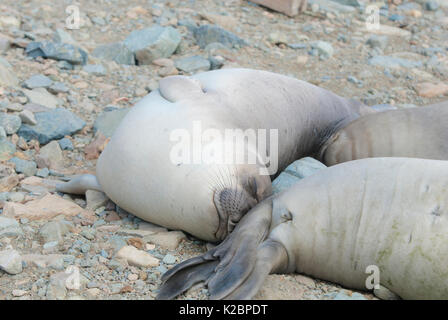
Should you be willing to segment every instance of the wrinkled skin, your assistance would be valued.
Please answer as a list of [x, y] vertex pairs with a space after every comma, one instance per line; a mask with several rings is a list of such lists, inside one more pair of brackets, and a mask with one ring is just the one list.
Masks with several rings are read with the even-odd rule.
[[371, 157], [408, 157], [441, 160], [448, 160], [448, 100], [434, 105], [414, 108], [386, 111], [365, 116], [350, 123], [331, 137], [325, 144], [320, 153], [320, 161], [329, 166], [353, 160]]
[[289, 189], [263, 201], [246, 214], [230, 236], [222, 243], [203, 255], [183, 262], [165, 273], [158, 299], [170, 299], [183, 292], [196, 283], [206, 281], [211, 299], [250, 299], [256, 294], [269, 273], [285, 273], [296, 272], [333, 282], [352, 289], [366, 290], [366, 267], [374, 265], [380, 269], [380, 284], [403, 299], [448, 299], [448, 162], [444, 161], [403, 158], [373, 158], [353, 161], [321, 170], [312, 176], [305, 178]]

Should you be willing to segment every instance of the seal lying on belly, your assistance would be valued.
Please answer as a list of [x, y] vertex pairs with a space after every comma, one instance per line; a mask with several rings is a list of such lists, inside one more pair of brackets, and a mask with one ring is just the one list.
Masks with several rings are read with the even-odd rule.
[[185, 261], [171, 269], [163, 275], [159, 299], [173, 298], [198, 282], [205, 281], [212, 299], [248, 299], [254, 296], [270, 273], [285, 273], [298, 272], [360, 290], [366, 290], [367, 266], [378, 266], [380, 284], [404, 299], [448, 299], [448, 161], [405, 158], [371, 158], [348, 162], [324, 169], [300, 181], [289, 189], [264, 200], [246, 214], [231, 234], [219, 245], [201, 256]]
[[[172, 229], [183, 230], [201, 239], [209, 241], [219, 241], [225, 238], [244, 214], [257, 203], [271, 194], [271, 177], [298, 158], [317, 152], [328, 137], [342, 126], [363, 114], [371, 112], [369, 108], [356, 101], [340, 97], [326, 90], [293, 78], [269, 72], [246, 69], [224, 69], [199, 74], [191, 77], [175, 76], [165, 78], [160, 81], [160, 89], [149, 94], [134, 106], [124, 118], [97, 162], [96, 175], [82, 176], [58, 187], [58, 191], [81, 194], [90, 188], [104, 191], [109, 198], [122, 208], [144, 220]], [[249, 140], [242, 150], [221, 139], [195, 138], [198, 130], [204, 132], [210, 128], [215, 133], [223, 133], [226, 129], [256, 130], [263, 129], [268, 134], [278, 132], [278, 141], [267, 141], [265, 155], [260, 154], [260, 149]], [[194, 149], [198, 144], [217, 150], [229, 147], [233, 154], [246, 156], [253, 155], [258, 159], [269, 155], [270, 163], [210, 163], [189, 161], [197, 155]], [[183, 141], [182, 146], [191, 146], [189, 159], [178, 158], [176, 152], [179, 142], [172, 142], [183, 134], [189, 136], [190, 140]]]
[[320, 153], [319, 159], [327, 165], [332, 165], [352, 160], [370, 157], [409, 157], [440, 160], [448, 160], [448, 100], [437, 104], [421, 107], [380, 112], [363, 117], [354, 121], [333, 135], [325, 144]]

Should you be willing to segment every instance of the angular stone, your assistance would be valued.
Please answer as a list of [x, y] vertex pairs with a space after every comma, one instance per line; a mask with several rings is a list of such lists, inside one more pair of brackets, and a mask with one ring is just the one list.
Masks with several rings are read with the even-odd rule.
[[24, 80], [23, 86], [28, 89], [32, 90], [33, 89], [42, 87], [47, 88], [53, 83], [53, 81], [45, 75], [38, 74], [32, 76], [25, 81]]
[[210, 70], [211, 66], [211, 64], [209, 60], [204, 58], [200, 56], [192, 56], [190, 57], [186, 57], [179, 59], [176, 60], [175, 63], [176, 68], [180, 70], [188, 73], [192, 73], [202, 71], [206, 71]]
[[8, 161], [15, 164], [15, 169], [17, 173], [21, 173], [25, 174], [26, 177], [33, 176], [37, 171], [37, 166], [35, 162], [34, 161], [26, 160], [15, 157], [11, 159]]
[[24, 218], [31, 220], [48, 220], [60, 215], [68, 217], [84, 213], [84, 210], [79, 206], [73, 202], [64, 199], [56, 195], [48, 194], [43, 197], [44, 198], [30, 201], [25, 204], [14, 203], [9, 201], [5, 203], [3, 213], [5, 217]]
[[[285, 14], [289, 16], [294, 16], [298, 14], [300, 9], [303, 5], [304, 0], [251, 0], [251, 2], [261, 5], [268, 8]], [[306, 3], [305, 1], [305, 5], [306, 7]]]
[[272, 183], [273, 193], [278, 193], [284, 190], [289, 189], [293, 185], [302, 179], [315, 173], [327, 167], [320, 162], [310, 157], [305, 157], [294, 162], [287, 167]]
[[416, 88], [417, 94], [422, 97], [431, 98], [446, 95], [448, 92], [448, 85], [443, 83], [439, 83], [435, 84], [433, 83], [425, 82], [417, 85]]
[[112, 43], [108, 44], [102, 45], [98, 47], [93, 51], [92, 55], [96, 57], [101, 59], [114, 61], [119, 64], [131, 65], [135, 65], [135, 59], [134, 54], [127, 46], [122, 43]]
[[55, 109], [60, 103], [60, 102], [56, 97], [51, 94], [44, 88], [37, 88], [32, 90], [22, 89], [22, 91], [29, 100], [31, 103], [40, 105], [46, 107], [50, 109]]
[[85, 194], [86, 194], [86, 201], [87, 203], [86, 208], [91, 210], [94, 211], [99, 208], [103, 206], [105, 206], [109, 199], [104, 193], [99, 191], [93, 190], [87, 190]]
[[34, 115], [31, 111], [27, 110], [24, 110], [19, 113], [20, 120], [21, 118], [22, 123], [26, 124], [35, 125], [37, 124], [37, 122]]
[[73, 224], [67, 221], [66, 221], [60, 220], [62, 221], [51, 221], [45, 224], [39, 231], [39, 235], [41, 236], [45, 243], [54, 241], [61, 242], [63, 241], [64, 237], [64, 235], [70, 232], [71, 228], [73, 228]]
[[19, 184], [19, 179], [18, 175], [14, 174], [7, 176], [0, 179], [0, 192], [8, 192], [13, 189], [13, 188]]
[[233, 48], [231, 47], [238, 48], [243, 47], [248, 45], [246, 41], [240, 38], [234, 34], [230, 32], [215, 25], [204, 25], [199, 27], [194, 30], [194, 36], [198, 44], [201, 48], [205, 48], [208, 44], [217, 42], [222, 44], [228, 47]]
[[23, 124], [17, 133], [28, 141], [34, 139], [38, 140], [41, 145], [46, 144], [52, 140], [60, 139], [68, 135], [71, 135], [81, 130], [85, 125], [84, 121], [68, 110], [61, 108], [60, 108], [49, 111], [36, 113], [35, 116], [38, 124], [34, 126]]
[[22, 123], [22, 122], [19, 116], [5, 113], [0, 113], [0, 126], [3, 127], [8, 135], [11, 135], [17, 132], [20, 127]]
[[23, 233], [22, 230], [18, 222], [14, 219], [0, 216], [0, 239], [4, 237], [16, 237], [24, 234]]
[[148, 253], [144, 251], [138, 249], [132, 246], [124, 246], [117, 252], [116, 257], [122, 259], [126, 260], [129, 265], [139, 267], [154, 267], [159, 265], [159, 260]]
[[162, 27], [157, 25], [152, 27], [133, 31], [123, 42], [135, 55], [138, 64], [142, 65], [146, 64], [150, 64], [153, 60], [161, 58], [167, 58], [173, 54], [177, 48], [181, 40], [181, 35], [177, 30], [171, 27]]
[[16, 146], [5, 138], [0, 138], [0, 161], [4, 161], [9, 160], [16, 151]]
[[5, 272], [13, 275], [18, 274], [22, 272], [22, 259], [18, 251], [11, 249], [7, 249], [9, 250], [0, 251], [0, 270], [6, 271]]
[[41, 148], [38, 155], [36, 157], [36, 161], [39, 168], [43, 168], [47, 167], [47, 168], [55, 170], [62, 169], [64, 165], [64, 158], [60, 147], [58, 141], [52, 141]]
[[19, 81], [15, 74], [11, 68], [0, 63], [0, 86], [8, 86], [15, 87], [19, 85]]
[[35, 58], [40, 56], [46, 58], [53, 59], [58, 61], [63, 60], [75, 65], [81, 64], [85, 64], [87, 60], [87, 53], [82, 49], [71, 44], [58, 42], [45, 41], [39, 42], [32, 42], [27, 46], [25, 51], [28, 56]]
[[163, 232], [150, 235], [144, 237], [144, 240], [155, 244], [165, 249], [172, 250], [176, 249], [181, 241], [186, 238], [185, 234], [183, 232], [179, 231], [172, 231], [168, 232]]

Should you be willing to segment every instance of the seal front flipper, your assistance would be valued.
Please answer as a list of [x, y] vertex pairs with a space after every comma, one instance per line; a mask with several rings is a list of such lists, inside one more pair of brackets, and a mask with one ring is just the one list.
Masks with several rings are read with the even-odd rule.
[[86, 191], [89, 190], [103, 191], [95, 175], [89, 174], [80, 175], [75, 177], [68, 182], [59, 184], [56, 185], [56, 191], [64, 193], [74, 194], [78, 194], [80, 195], [85, 194]]
[[[252, 276], [252, 272], [260, 269], [259, 261], [266, 261], [259, 258], [265, 256], [266, 249], [259, 251], [259, 245], [266, 239], [271, 225], [272, 215], [272, 201], [269, 198], [244, 216], [234, 230], [221, 244], [202, 255], [183, 262], [165, 273], [162, 278], [163, 284], [157, 299], [167, 299], [172, 298], [184, 292], [197, 282], [204, 281], [208, 287], [211, 299], [223, 299], [238, 288], [241, 284], [245, 287], [254, 283], [259, 283], [258, 278]], [[245, 283], [246, 278], [250, 281]], [[266, 266], [270, 265], [269, 261]]]
[[174, 103], [180, 100], [188, 98], [196, 97], [204, 94], [204, 90], [199, 80], [184, 76], [169, 76], [159, 81], [159, 91], [162, 97], [169, 101]]

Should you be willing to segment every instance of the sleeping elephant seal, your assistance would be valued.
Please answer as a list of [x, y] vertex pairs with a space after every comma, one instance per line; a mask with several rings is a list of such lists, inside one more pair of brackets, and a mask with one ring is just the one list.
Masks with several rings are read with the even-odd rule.
[[[327, 138], [343, 125], [370, 111], [367, 107], [356, 101], [340, 97], [326, 90], [293, 78], [268, 72], [246, 69], [225, 69], [198, 74], [192, 77], [174, 76], [160, 80], [160, 89], [147, 95], [130, 110], [120, 124], [97, 162], [96, 176], [82, 176], [58, 187], [59, 191], [69, 193], [82, 193], [89, 187], [103, 190], [109, 198], [122, 208], [144, 220], [172, 229], [183, 230], [201, 239], [214, 242], [224, 239], [244, 214], [257, 203], [271, 194], [271, 177], [295, 160], [318, 151]], [[232, 153], [245, 159], [269, 159], [265, 162], [203, 161], [201, 149], [222, 151], [225, 156]], [[266, 134], [265, 151], [261, 146], [264, 141], [250, 139], [243, 133], [243, 149], [228, 139], [219, 139], [220, 135], [233, 134], [238, 130], [258, 134], [264, 130]]]
[[448, 160], [448, 101], [423, 107], [385, 111], [365, 116], [350, 123], [332, 136], [325, 144], [320, 153], [319, 159], [328, 166], [352, 160], [370, 157], [408, 157], [441, 160]]
[[367, 270], [373, 266], [378, 268], [378, 283], [404, 299], [448, 299], [448, 161], [405, 158], [370, 158], [348, 162], [324, 169], [300, 181], [289, 189], [266, 199], [250, 210], [242, 219], [233, 232], [219, 245], [203, 255], [183, 262], [165, 273], [158, 298], [162, 299], [171, 298], [183, 292], [196, 283], [206, 281], [212, 299], [247, 299], [254, 296], [268, 274], [298, 272], [358, 290], [366, 290]]

